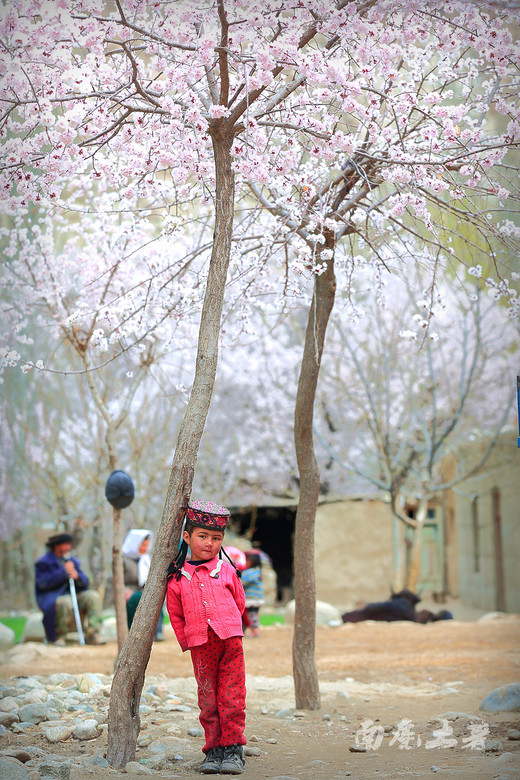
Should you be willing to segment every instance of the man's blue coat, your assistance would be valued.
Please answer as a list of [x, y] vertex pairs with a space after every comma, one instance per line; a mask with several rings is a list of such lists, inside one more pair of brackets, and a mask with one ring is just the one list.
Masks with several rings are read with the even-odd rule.
[[[50, 550], [35, 562], [35, 585], [36, 599], [38, 606], [43, 611], [43, 623], [48, 641], [54, 642], [56, 638], [55, 615], [55, 605], [58, 597], [69, 593], [69, 577], [64, 566], [64, 562]], [[72, 555], [69, 560], [73, 562], [80, 577], [75, 582], [76, 591], [82, 591], [88, 589], [89, 579], [81, 569], [80, 561]]]

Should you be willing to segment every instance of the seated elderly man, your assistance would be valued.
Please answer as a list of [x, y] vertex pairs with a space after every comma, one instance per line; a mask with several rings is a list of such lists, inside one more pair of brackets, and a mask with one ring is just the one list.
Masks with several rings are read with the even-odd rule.
[[49, 538], [46, 543], [48, 551], [35, 562], [35, 579], [36, 601], [43, 614], [43, 623], [47, 640], [51, 644], [63, 644], [66, 634], [76, 629], [69, 580], [74, 580], [75, 587], [86, 643], [95, 645], [106, 644], [100, 637], [101, 619], [101, 607], [98, 592], [88, 589], [89, 582], [88, 578], [81, 568], [80, 560], [70, 554], [72, 547], [72, 536], [66, 533], [60, 533]]

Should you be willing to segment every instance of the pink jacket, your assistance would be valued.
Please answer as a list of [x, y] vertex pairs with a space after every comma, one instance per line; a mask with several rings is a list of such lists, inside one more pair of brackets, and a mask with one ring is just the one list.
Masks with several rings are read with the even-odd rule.
[[242, 615], [245, 605], [244, 589], [235, 569], [227, 562], [216, 557], [197, 566], [185, 564], [180, 580], [170, 579], [167, 589], [166, 604], [171, 623], [182, 650], [204, 644], [207, 640], [209, 625], [222, 640], [235, 636], [243, 636], [242, 623]]

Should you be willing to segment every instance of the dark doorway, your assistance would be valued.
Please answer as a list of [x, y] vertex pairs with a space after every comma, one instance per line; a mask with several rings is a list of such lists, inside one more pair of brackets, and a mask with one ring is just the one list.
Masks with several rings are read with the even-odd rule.
[[293, 538], [297, 505], [288, 506], [252, 506], [231, 508], [231, 527], [239, 535], [248, 538], [251, 542], [252, 547], [257, 547], [264, 551], [270, 558], [276, 575], [277, 603], [286, 604], [293, 596]]

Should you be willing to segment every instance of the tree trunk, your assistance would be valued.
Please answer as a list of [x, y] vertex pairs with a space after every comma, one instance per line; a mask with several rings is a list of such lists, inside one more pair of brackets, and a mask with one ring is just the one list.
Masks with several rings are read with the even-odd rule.
[[[295, 445], [300, 481], [300, 495], [295, 525], [294, 550], [295, 617], [292, 653], [296, 703], [296, 708], [314, 710], [320, 707], [319, 683], [315, 659], [315, 633], [316, 599], [314, 560], [314, 534], [315, 516], [319, 498], [320, 476], [314, 450], [312, 429], [315, 397], [327, 325], [334, 302], [336, 285], [333, 260], [329, 260], [325, 272], [315, 277], [313, 299], [309, 314], [295, 406]], [[325, 248], [334, 248], [334, 238], [331, 234], [326, 236]]]
[[127, 638], [128, 633], [126, 607], [123, 560], [121, 550], [123, 538], [121, 518], [121, 509], [113, 508], [113, 535], [112, 558], [112, 572], [118, 643], [118, 652], [120, 652]]
[[192, 391], [179, 432], [162, 517], [158, 530], [148, 578], [131, 626], [128, 638], [119, 655], [111, 691], [108, 721], [108, 742], [107, 759], [113, 767], [120, 768], [134, 758], [140, 724], [139, 706], [146, 668], [150, 655], [155, 630], [165, 595], [167, 567], [176, 554], [187, 503], [190, 496], [197, 455], [211, 400], [217, 366], [220, 325], [233, 231], [234, 193], [234, 178], [231, 163], [232, 128], [228, 127], [225, 119], [213, 120], [209, 131], [212, 138], [216, 173], [215, 210], [215, 232], [199, 331], [197, 358]]
[[396, 593], [403, 589], [403, 568], [401, 550], [401, 537], [400, 533], [401, 525], [401, 519], [393, 510], [391, 515], [392, 529], [393, 555], [393, 565], [392, 592]]
[[428, 500], [426, 496], [420, 499], [415, 519], [416, 524], [413, 532], [409, 563], [406, 579], [406, 588], [416, 593], [416, 591], [420, 575], [422, 548], [422, 532], [427, 516]]
[[93, 587], [98, 592], [102, 606], [105, 600], [106, 586], [106, 576], [105, 559], [104, 540], [105, 536], [104, 529], [104, 517], [102, 512], [97, 511], [92, 523], [92, 535], [89, 556], [89, 562], [90, 570], [93, 575]]
[[[122, 510], [113, 507], [112, 540], [112, 569], [113, 589], [116, 619], [118, 646], [118, 653], [120, 653], [128, 635], [124, 578], [124, 572], [121, 548], [123, 540], [121, 517]], [[113, 421], [107, 417], [105, 439], [109, 457], [109, 468], [111, 472], [117, 469], [118, 465], [117, 442], [117, 432]]]

